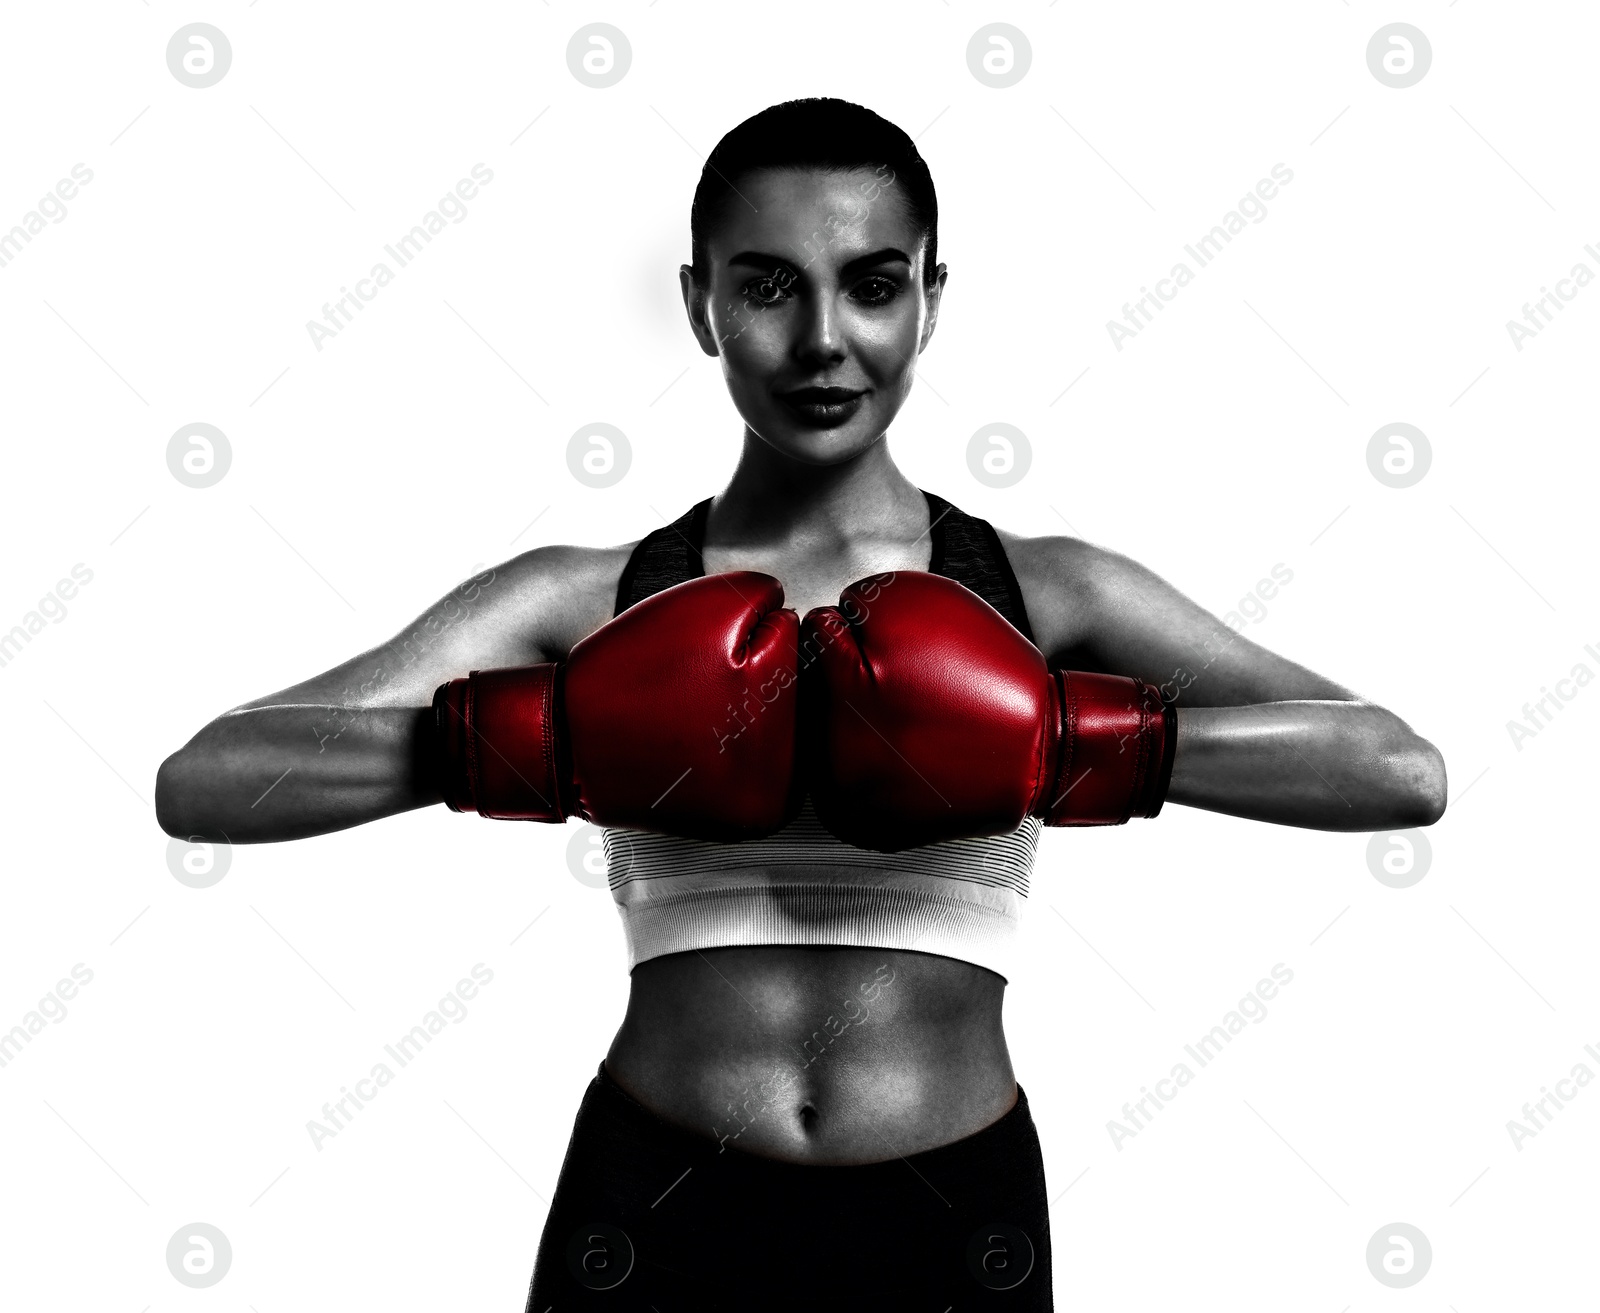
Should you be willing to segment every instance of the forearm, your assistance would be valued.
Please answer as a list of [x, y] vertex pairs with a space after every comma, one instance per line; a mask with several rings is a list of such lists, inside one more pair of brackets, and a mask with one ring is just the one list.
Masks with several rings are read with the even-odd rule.
[[1368, 831], [1432, 824], [1444, 812], [1446, 789], [1444, 762], [1438, 751], [1387, 710], [1363, 701], [1280, 701], [1237, 707], [1178, 707], [1177, 744], [1167, 801], [1257, 820], [1325, 830]]
[[430, 707], [391, 707], [356, 710], [310, 705], [279, 705], [237, 711], [216, 719], [161, 765], [156, 784], [156, 814], [163, 829], [177, 837], [241, 843], [286, 840], [329, 832], [440, 801], [429, 763], [432, 717]]

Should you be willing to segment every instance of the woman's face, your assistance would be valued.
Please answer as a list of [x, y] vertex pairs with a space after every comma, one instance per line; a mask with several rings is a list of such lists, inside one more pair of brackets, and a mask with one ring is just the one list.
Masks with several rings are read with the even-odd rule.
[[719, 357], [730, 393], [748, 428], [777, 451], [808, 464], [833, 464], [856, 456], [883, 436], [911, 390], [917, 357], [932, 335], [946, 272], [941, 264], [931, 287], [924, 280], [925, 243], [887, 169], [840, 172], [785, 167], [743, 175], [706, 242], [709, 286], [698, 288], [687, 265], [679, 275], [691, 323], [705, 353]]

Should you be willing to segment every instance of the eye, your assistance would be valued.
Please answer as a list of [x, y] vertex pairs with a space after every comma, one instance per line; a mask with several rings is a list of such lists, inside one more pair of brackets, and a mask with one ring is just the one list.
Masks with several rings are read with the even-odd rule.
[[742, 287], [742, 295], [749, 301], [761, 306], [769, 306], [778, 304], [789, 296], [789, 290], [795, 281], [794, 276], [789, 270], [780, 268], [768, 275], [751, 280]]
[[894, 280], [884, 276], [874, 276], [858, 284], [852, 293], [859, 301], [869, 306], [885, 306], [897, 297], [901, 290], [900, 284]]

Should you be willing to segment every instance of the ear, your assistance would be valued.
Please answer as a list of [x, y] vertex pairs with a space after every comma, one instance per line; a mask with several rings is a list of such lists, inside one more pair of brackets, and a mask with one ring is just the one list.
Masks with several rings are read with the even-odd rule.
[[918, 348], [919, 356], [927, 347], [936, 327], [940, 305], [948, 274], [947, 266], [942, 263], [936, 266], [935, 275], [932, 285], [926, 289], [927, 307], [927, 318], [921, 336]]
[[709, 322], [709, 296], [707, 290], [696, 286], [691, 265], [680, 265], [680, 287], [691, 328], [704, 353], [714, 358], [718, 355], [716, 336]]

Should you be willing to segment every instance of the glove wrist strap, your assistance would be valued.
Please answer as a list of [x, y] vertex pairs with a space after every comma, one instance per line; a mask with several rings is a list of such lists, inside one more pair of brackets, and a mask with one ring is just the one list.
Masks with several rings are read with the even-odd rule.
[[1038, 800], [1032, 811], [1050, 826], [1121, 825], [1132, 816], [1153, 817], [1159, 813], [1170, 780], [1176, 736], [1176, 711], [1164, 702], [1156, 688], [1135, 678], [1094, 673], [1052, 670], [1058, 713], [1057, 763], [1049, 795]]
[[561, 823], [568, 817], [572, 789], [561, 785], [571, 771], [563, 750], [559, 711], [559, 666], [555, 663], [477, 672], [440, 686], [433, 700], [441, 795], [453, 811], [473, 810], [486, 817]]

